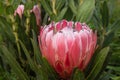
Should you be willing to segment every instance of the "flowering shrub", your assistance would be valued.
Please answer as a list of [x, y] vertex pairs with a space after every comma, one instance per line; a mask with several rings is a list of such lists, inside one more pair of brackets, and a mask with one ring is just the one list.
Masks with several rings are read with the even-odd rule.
[[[112, 4], [116, 1], [110, 0], [54, 0], [0, 0], [0, 80], [110, 80], [108, 79], [116, 80], [120, 79], [119, 59], [120, 61], [119, 47], [120, 43], [119, 38], [119, 33], [120, 19], [112, 19], [112, 14], [116, 16], [112, 9], [117, 9]], [[119, 4], [119, 0], [115, 3]]]

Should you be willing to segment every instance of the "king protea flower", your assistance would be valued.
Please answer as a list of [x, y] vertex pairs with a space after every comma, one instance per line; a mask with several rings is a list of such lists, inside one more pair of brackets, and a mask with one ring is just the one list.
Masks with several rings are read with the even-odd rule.
[[92, 56], [95, 51], [96, 47], [97, 37], [96, 33], [93, 32], [85, 23], [75, 22], [63, 20], [62, 21], [55, 23], [52, 22], [52, 23], [46, 26], [40, 30], [40, 35], [38, 36], [39, 44], [43, 57], [45, 57], [48, 61], [54, 68], [59, 75], [64, 78], [70, 76], [74, 68], [77, 68], [81, 70], [82, 71], [87, 67], [88, 63], [89, 63]]
[[24, 11], [24, 5], [20, 4], [22, 5], [18, 5], [17, 9], [15, 10], [14, 15], [15, 16], [18, 14], [21, 19]]

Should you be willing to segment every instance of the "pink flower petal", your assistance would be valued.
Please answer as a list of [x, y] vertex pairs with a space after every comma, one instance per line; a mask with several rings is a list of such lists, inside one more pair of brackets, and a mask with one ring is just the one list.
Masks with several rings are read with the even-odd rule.
[[76, 22], [75, 25], [75, 30], [80, 31], [82, 29], [82, 25], [78, 22]]

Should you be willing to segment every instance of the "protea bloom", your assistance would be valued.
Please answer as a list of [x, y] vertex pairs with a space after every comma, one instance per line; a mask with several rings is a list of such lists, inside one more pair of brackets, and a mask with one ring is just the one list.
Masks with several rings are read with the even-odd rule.
[[64, 78], [70, 76], [74, 68], [79, 68], [82, 72], [85, 69], [91, 58], [95, 50], [97, 39], [96, 33], [93, 32], [85, 23], [75, 22], [75, 23], [71, 21], [62, 20], [62, 21], [56, 23], [52, 23], [48, 25], [41, 29], [40, 34], [38, 37], [39, 43], [40, 48], [42, 52], [42, 54], [54, 68], [59, 75]]
[[15, 16], [18, 14], [21, 19], [22, 17], [22, 15], [24, 11], [24, 5], [20, 4], [22, 5], [18, 5], [17, 9], [15, 10], [14, 15]]

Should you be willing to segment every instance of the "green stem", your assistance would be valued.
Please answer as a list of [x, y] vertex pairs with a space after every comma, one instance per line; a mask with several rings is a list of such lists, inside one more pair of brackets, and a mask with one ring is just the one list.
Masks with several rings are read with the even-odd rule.
[[17, 47], [18, 53], [19, 56], [18, 56], [21, 62], [23, 63], [23, 61], [21, 55], [20, 46], [18, 42], [19, 39], [17, 31], [17, 24], [15, 22], [14, 16], [10, 15], [9, 16], [11, 20], [13, 32], [15, 38], [15, 42]]
[[30, 27], [29, 22], [30, 24], [30, 14], [28, 9], [27, 13], [28, 17], [27, 15], [26, 24], [26, 34], [29, 35]]

